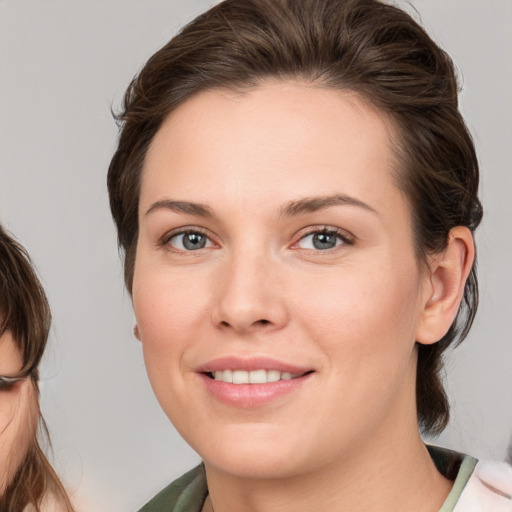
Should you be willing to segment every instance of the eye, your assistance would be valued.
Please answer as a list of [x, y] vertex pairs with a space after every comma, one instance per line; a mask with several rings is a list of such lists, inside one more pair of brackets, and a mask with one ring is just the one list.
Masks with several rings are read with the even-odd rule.
[[14, 386], [18, 383], [20, 379], [15, 378], [11, 378], [0, 376], [0, 391], [9, 391], [14, 388]]
[[323, 230], [314, 231], [307, 234], [300, 239], [297, 244], [298, 248], [312, 250], [323, 251], [332, 249], [343, 244], [349, 244], [352, 242], [345, 236], [336, 230], [330, 229], [321, 229]]
[[213, 245], [208, 236], [199, 231], [192, 231], [192, 230], [175, 234], [168, 238], [167, 243], [169, 244], [174, 248], [181, 251], [193, 251], [209, 247]]
[[14, 383], [9, 383], [2, 381], [0, 381], [0, 391], [6, 391], [12, 389], [12, 388], [14, 385]]

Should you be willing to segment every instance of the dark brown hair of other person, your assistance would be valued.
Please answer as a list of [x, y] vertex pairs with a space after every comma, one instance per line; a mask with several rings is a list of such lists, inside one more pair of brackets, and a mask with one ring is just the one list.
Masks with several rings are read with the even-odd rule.
[[39, 433], [35, 427], [33, 437], [26, 454], [14, 477], [0, 497], [0, 512], [19, 512], [30, 504], [36, 512], [43, 512], [41, 505], [42, 501], [49, 496], [60, 506], [59, 510], [73, 512], [74, 508], [59, 478], [46, 457], [41, 447], [38, 435], [50, 445], [48, 430], [39, 410], [38, 368], [46, 346], [51, 322], [51, 313], [45, 293], [36, 275], [26, 250], [0, 226], [0, 334], [10, 332], [16, 345], [22, 356], [23, 366], [19, 374], [28, 376], [33, 387], [34, 400], [30, 405], [37, 408], [35, 415], [39, 422]]
[[[138, 208], [141, 174], [147, 149], [166, 116], [193, 95], [209, 89], [220, 88], [243, 92], [267, 80], [298, 80], [318, 87], [352, 91], [391, 117], [396, 129], [395, 151], [400, 164], [396, 172], [397, 185], [404, 191], [412, 210], [416, 253], [421, 266], [429, 255], [445, 249], [451, 228], [465, 225], [473, 232], [482, 220], [482, 208], [478, 197], [479, 169], [472, 138], [458, 109], [458, 85], [452, 60], [406, 12], [377, 0], [225, 0], [193, 21], [150, 59], [126, 91], [122, 112], [116, 117], [121, 128], [118, 146], [109, 168], [108, 181], [111, 210], [117, 227], [119, 245], [124, 255], [126, 286], [131, 291], [138, 230]], [[443, 351], [464, 339], [470, 329], [478, 304], [477, 270], [473, 267], [465, 287], [463, 300], [457, 316], [447, 334], [434, 345], [419, 345], [416, 390], [419, 427], [426, 433], [437, 434], [443, 430], [449, 420], [449, 405], [443, 384]]]

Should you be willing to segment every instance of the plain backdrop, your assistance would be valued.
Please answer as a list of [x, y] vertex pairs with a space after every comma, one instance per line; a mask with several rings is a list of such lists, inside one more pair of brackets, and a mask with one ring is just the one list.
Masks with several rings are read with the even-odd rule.
[[[49, 349], [43, 365], [42, 405], [53, 439], [55, 465], [87, 511], [112, 512], [135, 510], [152, 495], [199, 460], [175, 432], [157, 404], [146, 377], [140, 345], [133, 336], [133, 317], [129, 296], [124, 290], [105, 184], [107, 167], [115, 145], [117, 130], [109, 109], [118, 107], [126, 86], [148, 57], [170, 38], [177, 29], [211, 4], [208, 0], [0, 0], [0, 220], [29, 250], [37, 266], [53, 310], [54, 322]], [[398, 2], [420, 20], [434, 38], [451, 54], [461, 74], [461, 107], [476, 142], [482, 169], [482, 195], [486, 217], [477, 235], [481, 297], [480, 310], [471, 335], [447, 361], [447, 383], [453, 408], [453, 420], [438, 442], [480, 457], [504, 458], [512, 432], [512, 179], [512, 71], [512, 0], [415, 0], [410, 3]]]

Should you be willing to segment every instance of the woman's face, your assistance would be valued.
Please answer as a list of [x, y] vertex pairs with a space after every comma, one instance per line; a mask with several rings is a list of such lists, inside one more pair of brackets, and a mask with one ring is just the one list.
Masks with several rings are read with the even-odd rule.
[[[26, 381], [21, 381], [9, 386], [0, 384], [0, 462], [0, 496], [11, 481], [25, 456], [30, 442], [33, 429], [30, 415], [34, 398], [30, 382]], [[0, 337], [0, 376], [16, 376], [20, 371], [23, 365], [21, 354], [10, 332], [6, 331]]]
[[395, 183], [396, 164], [391, 147], [392, 123], [353, 94], [290, 82], [271, 82], [240, 94], [217, 89], [201, 93], [184, 103], [166, 119], [149, 148], [143, 172], [139, 214], [140, 227], [133, 284], [133, 302], [149, 378], [162, 407], [180, 433], [210, 466], [234, 475], [276, 477], [313, 471], [417, 426], [414, 393], [416, 360], [415, 337], [427, 297], [413, 248], [410, 211], [406, 199]]

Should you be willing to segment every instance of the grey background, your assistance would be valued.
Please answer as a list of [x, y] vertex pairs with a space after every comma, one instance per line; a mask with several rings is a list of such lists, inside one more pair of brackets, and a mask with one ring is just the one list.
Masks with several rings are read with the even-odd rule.
[[[81, 510], [111, 512], [134, 510], [163, 486], [199, 460], [179, 437], [159, 408], [147, 381], [140, 346], [132, 335], [133, 319], [129, 297], [124, 290], [105, 186], [106, 171], [118, 132], [109, 112], [112, 104], [116, 108], [130, 79], [150, 55], [171, 37], [175, 30], [212, 3], [205, 0], [74, 0], [0, 0], [0, 220], [26, 245], [36, 263], [53, 307], [54, 325], [49, 350], [43, 365], [42, 405], [53, 439], [55, 464], [82, 503]], [[471, 336], [447, 361], [448, 387], [453, 407], [453, 420], [439, 442], [481, 457], [503, 458], [512, 432], [512, 227], [511, 174], [512, 118], [512, 71], [512, 0], [417, 0], [403, 6], [419, 17], [432, 35], [451, 54], [460, 71], [463, 84], [461, 107], [477, 143], [482, 171], [482, 196], [487, 215], [477, 237], [482, 298], [480, 310]]]

